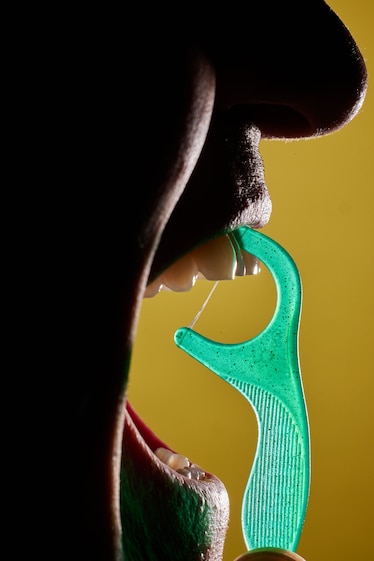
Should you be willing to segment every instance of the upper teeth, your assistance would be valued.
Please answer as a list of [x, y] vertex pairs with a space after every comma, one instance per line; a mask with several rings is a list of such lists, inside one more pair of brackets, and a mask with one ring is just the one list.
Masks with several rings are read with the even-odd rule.
[[165, 448], [161, 447], [155, 450], [155, 455], [165, 464], [174, 470], [183, 475], [189, 479], [195, 479], [200, 480], [206, 478], [206, 474], [204, 470], [199, 466], [193, 463], [190, 463], [188, 459], [184, 456], [173, 452]]
[[202, 246], [196, 249], [176, 262], [159, 277], [148, 286], [145, 292], [145, 297], [151, 297], [157, 294], [160, 290], [187, 291], [191, 289], [198, 278], [204, 278], [210, 280], [230, 280], [237, 276], [257, 274], [260, 269], [258, 260], [252, 255], [244, 251], [241, 251], [234, 239], [229, 233], [218, 238], [211, 240]]

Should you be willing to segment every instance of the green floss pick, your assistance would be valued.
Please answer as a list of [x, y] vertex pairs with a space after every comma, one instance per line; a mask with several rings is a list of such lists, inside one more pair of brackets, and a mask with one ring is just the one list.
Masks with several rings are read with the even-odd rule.
[[245, 544], [249, 551], [262, 548], [279, 548], [290, 551], [296, 551], [302, 530], [309, 496], [310, 480], [310, 440], [308, 418], [300, 373], [298, 351], [298, 340], [302, 294], [300, 278], [297, 268], [292, 258], [279, 244], [263, 234], [248, 227], [242, 227], [232, 233], [241, 249], [257, 257], [270, 271], [275, 281], [277, 292], [277, 305], [271, 321], [263, 331], [250, 340], [233, 344], [222, 344], [206, 338], [190, 328], [184, 327], [177, 330], [174, 337], [176, 345], [234, 387], [249, 401], [255, 412], [258, 424], [258, 441], [255, 457], [244, 494], [242, 506], [242, 527]]

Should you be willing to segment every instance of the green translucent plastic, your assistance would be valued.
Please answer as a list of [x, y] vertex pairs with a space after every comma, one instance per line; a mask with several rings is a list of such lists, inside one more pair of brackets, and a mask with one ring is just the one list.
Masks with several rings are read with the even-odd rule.
[[244, 540], [248, 550], [267, 547], [276, 547], [291, 551], [296, 551], [303, 525], [309, 496], [310, 478], [310, 444], [308, 418], [300, 374], [298, 352], [298, 339], [302, 294], [300, 278], [295, 264], [290, 256], [279, 244], [263, 234], [243, 226], [234, 232], [235, 238], [242, 249], [256, 256], [271, 272], [277, 288], [277, 305], [271, 321], [262, 332], [250, 340], [234, 344], [223, 344], [208, 339], [188, 328], [179, 328], [175, 334], [175, 341], [178, 346], [237, 389], [250, 403], [255, 411], [258, 423], [258, 441], [255, 458], [243, 498], [242, 511], [242, 524]]

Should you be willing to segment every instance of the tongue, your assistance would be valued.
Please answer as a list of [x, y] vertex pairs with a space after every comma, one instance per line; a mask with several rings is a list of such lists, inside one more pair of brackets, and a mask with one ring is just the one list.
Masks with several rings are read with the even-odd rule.
[[188, 479], [164, 464], [152, 452], [158, 448], [168, 448], [145, 424], [128, 403], [125, 420], [121, 474], [121, 514], [124, 551], [127, 559], [151, 559], [155, 561], [170, 559], [174, 561], [185, 560], [221, 561], [229, 516], [229, 505], [227, 493], [222, 482], [212, 475], [202, 481]]

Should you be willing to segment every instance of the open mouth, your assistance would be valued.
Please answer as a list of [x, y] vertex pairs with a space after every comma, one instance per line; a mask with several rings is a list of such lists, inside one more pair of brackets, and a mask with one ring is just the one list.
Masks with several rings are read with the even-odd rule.
[[[131, 404], [127, 402], [123, 447], [123, 459], [121, 482], [121, 511], [123, 526], [124, 550], [130, 552], [128, 559], [140, 559], [137, 551], [141, 551], [145, 558], [164, 559], [192, 559], [221, 561], [229, 517], [229, 501], [227, 492], [222, 481], [213, 474], [206, 471], [203, 466], [196, 465], [192, 459], [172, 449], [144, 423]], [[259, 272], [260, 264], [254, 256], [240, 249], [234, 236], [229, 233], [213, 239], [184, 256], [148, 285], [143, 297], [154, 298], [162, 290], [181, 292], [189, 291], [200, 278], [212, 281], [233, 280], [236, 276], [253, 275]], [[145, 531], [148, 537], [145, 544], [141, 539]], [[176, 546], [181, 557], [174, 555]], [[144, 548], [152, 548], [147, 553]]]

